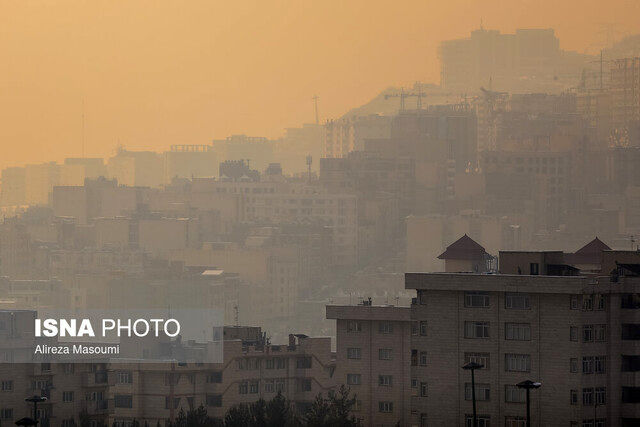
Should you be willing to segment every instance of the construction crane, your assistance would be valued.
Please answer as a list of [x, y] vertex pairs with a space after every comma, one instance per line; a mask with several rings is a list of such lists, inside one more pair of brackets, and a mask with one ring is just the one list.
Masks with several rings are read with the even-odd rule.
[[389, 98], [396, 97], [400, 97], [400, 112], [405, 112], [405, 99], [409, 97], [417, 97], [417, 109], [422, 109], [422, 97], [427, 95], [426, 93], [421, 91], [413, 92], [405, 92], [404, 88], [402, 88], [400, 93], [385, 94], [385, 100]]

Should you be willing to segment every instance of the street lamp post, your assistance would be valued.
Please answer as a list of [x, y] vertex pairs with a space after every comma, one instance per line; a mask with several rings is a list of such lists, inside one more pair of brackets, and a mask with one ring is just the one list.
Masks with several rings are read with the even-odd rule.
[[37, 425], [38, 421], [37, 410], [37, 404], [43, 402], [47, 401], [47, 397], [34, 395], [34, 396], [25, 399], [26, 402], [30, 402], [33, 403], [34, 407], [34, 417], [33, 419]]
[[534, 382], [530, 380], [525, 380], [515, 385], [519, 388], [526, 390], [526, 427], [531, 427], [530, 414], [530, 390], [539, 388], [542, 384], [539, 382]]
[[471, 379], [472, 395], [473, 417], [473, 427], [478, 427], [477, 420], [476, 398], [475, 391], [475, 376], [474, 372], [476, 369], [480, 369], [484, 367], [484, 365], [474, 362], [470, 362], [461, 367], [462, 369], [471, 371]]

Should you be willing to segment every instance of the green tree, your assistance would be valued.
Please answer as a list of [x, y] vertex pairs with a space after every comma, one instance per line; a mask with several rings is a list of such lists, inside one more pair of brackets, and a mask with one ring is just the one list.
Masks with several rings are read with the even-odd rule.
[[356, 396], [351, 397], [349, 388], [342, 385], [337, 392], [332, 390], [328, 392], [326, 399], [322, 394], [318, 394], [310, 408], [304, 416], [304, 425], [307, 427], [356, 427], [360, 425], [360, 421], [350, 414], [356, 402]]
[[283, 396], [281, 392], [278, 392], [276, 396], [266, 404], [266, 426], [269, 427], [294, 426], [297, 422], [295, 418], [294, 413], [291, 409], [291, 403]]
[[248, 405], [244, 404], [241, 404], [232, 406], [227, 412], [224, 422], [225, 427], [243, 427], [252, 425], [252, 418], [250, 409]]

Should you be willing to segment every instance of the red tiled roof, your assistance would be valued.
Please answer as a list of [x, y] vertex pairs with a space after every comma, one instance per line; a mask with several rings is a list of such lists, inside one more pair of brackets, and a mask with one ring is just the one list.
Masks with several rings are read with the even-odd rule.
[[466, 260], [477, 260], [484, 259], [486, 252], [482, 246], [465, 234], [465, 235], [447, 247], [444, 253], [438, 256], [439, 259]]

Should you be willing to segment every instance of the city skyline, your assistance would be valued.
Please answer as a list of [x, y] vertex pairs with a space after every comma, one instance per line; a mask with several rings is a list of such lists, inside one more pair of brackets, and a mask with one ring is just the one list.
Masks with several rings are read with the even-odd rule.
[[[82, 5], [74, 2], [37, 6], [5, 2], [1, 4], [3, 32], [0, 42], [0, 52], [8, 59], [0, 89], [0, 109], [6, 120], [0, 132], [0, 139], [21, 143], [7, 144], [0, 167], [82, 156], [83, 146], [86, 157], [109, 157], [120, 144], [128, 148], [161, 151], [176, 143], [202, 144], [234, 134], [277, 138], [285, 129], [314, 121], [313, 95], [320, 96], [320, 118], [333, 119], [366, 102], [389, 86], [409, 86], [416, 81], [439, 83], [438, 44], [443, 40], [465, 37], [481, 26], [508, 34], [518, 28], [554, 28], [562, 49], [595, 52], [606, 42], [640, 31], [640, 27], [632, 18], [640, 6], [630, 1], [614, 1], [602, 11], [597, 1], [534, 4], [530, 2], [494, 2], [484, 6], [457, 2], [436, 6], [421, 2], [404, 2], [389, 8], [386, 2], [310, 5], [257, 3], [254, 7], [193, 3], [189, 9], [166, 3], [149, 6], [143, 3]], [[582, 16], [578, 26], [569, 16], [579, 3]], [[359, 73], [363, 68], [368, 71], [364, 80]]]

